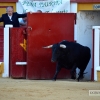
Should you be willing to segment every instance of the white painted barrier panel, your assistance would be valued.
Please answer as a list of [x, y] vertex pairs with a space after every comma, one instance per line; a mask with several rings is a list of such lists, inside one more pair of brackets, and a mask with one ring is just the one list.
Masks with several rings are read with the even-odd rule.
[[5, 25], [4, 32], [4, 72], [2, 76], [3, 77], [9, 77], [9, 27], [14, 27], [11, 25]]
[[94, 30], [94, 80], [97, 81], [97, 71], [99, 71], [100, 70], [99, 61], [100, 57], [99, 59], [99, 48], [100, 42], [99, 44], [100, 38], [99, 39], [100, 35], [100, 26], [94, 26], [92, 27]]

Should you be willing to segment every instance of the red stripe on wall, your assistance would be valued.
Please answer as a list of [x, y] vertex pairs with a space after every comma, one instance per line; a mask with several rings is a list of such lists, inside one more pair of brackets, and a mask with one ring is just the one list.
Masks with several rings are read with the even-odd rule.
[[[77, 3], [92, 3], [92, 2], [100, 2], [100, 0], [70, 0], [71, 2], [77, 2]], [[5, 2], [18, 2], [18, 0], [0, 0], [0, 2], [4, 2], [5, 3]], [[42, 1], [40, 0], [40, 1]], [[38, 1], [39, 1], [39, 0]]]
[[0, 62], [3, 62], [3, 57], [4, 51], [3, 53], [4, 49], [4, 39], [3, 28], [0, 28]]
[[94, 37], [95, 39], [94, 34], [94, 29], [93, 29], [92, 42], [93, 46], [92, 44], [92, 63], [91, 76], [91, 80], [94, 81]]
[[[92, 3], [92, 2], [100, 2], [100, 0], [70, 0], [71, 2], [77, 2], [77, 3]], [[18, 0], [0, 0], [0, 2], [18, 2]], [[38, 1], [39, 1], [39, 0]], [[40, 0], [41, 1], [41, 0]]]
[[7, 2], [5, 3], [10, 2], [18, 2], [18, 0], [0, 0], [0, 4], [2, 2]]
[[96, 2], [100, 3], [100, 0], [71, 0], [71, 2], [84, 3], [92, 3]]
[[[9, 6], [0, 6], [0, 8], [7, 8]], [[11, 7], [13, 7], [12, 5]]]

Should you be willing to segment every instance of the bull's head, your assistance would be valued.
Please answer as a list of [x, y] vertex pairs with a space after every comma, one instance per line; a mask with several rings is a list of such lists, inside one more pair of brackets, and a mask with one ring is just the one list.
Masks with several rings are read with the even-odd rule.
[[62, 55], [62, 49], [65, 49], [66, 47], [66, 45], [62, 44], [53, 44], [55, 45], [50, 45], [42, 48], [52, 48], [52, 56], [51, 60], [52, 62], [56, 62]]

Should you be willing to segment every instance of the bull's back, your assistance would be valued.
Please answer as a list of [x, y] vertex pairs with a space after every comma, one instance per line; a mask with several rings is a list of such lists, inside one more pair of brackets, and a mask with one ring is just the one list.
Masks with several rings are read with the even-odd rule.
[[91, 57], [91, 52], [89, 47], [85, 47], [83, 46], [80, 52], [80, 55], [78, 59], [78, 63], [77, 63], [79, 68], [81, 69], [81, 68], [85, 69], [87, 67], [87, 63], [88, 64]]
[[77, 63], [80, 67], [83, 63], [83, 65], [87, 65], [87, 64], [89, 61], [91, 57], [91, 52], [89, 47], [81, 45], [81, 44], [74, 42], [63, 41], [60, 43], [66, 45], [67, 48], [65, 49], [69, 49], [65, 51], [69, 52], [68, 58], [70, 62], [72, 62]]

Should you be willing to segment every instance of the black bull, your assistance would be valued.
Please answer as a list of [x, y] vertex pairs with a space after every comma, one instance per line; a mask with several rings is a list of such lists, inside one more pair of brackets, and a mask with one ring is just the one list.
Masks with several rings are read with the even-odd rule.
[[71, 78], [73, 79], [77, 78], [75, 76], [76, 68], [79, 68], [80, 70], [80, 71], [79, 75], [77, 79], [78, 81], [83, 78], [84, 71], [86, 68], [89, 61], [91, 57], [90, 49], [88, 47], [80, 45], [79, 43], [65, 41], [65, 40], [59, 43], [44, 47], [45, 48], [52, 48], [52, 56], [51, 61], [53, 62], [57, 62], [56, 70], [55, 74], [53, 78], [53, 80], [56, 80], [57, 76], [61, 69], [61, 68], [65, 68], [69, 70], [71, 70]]

